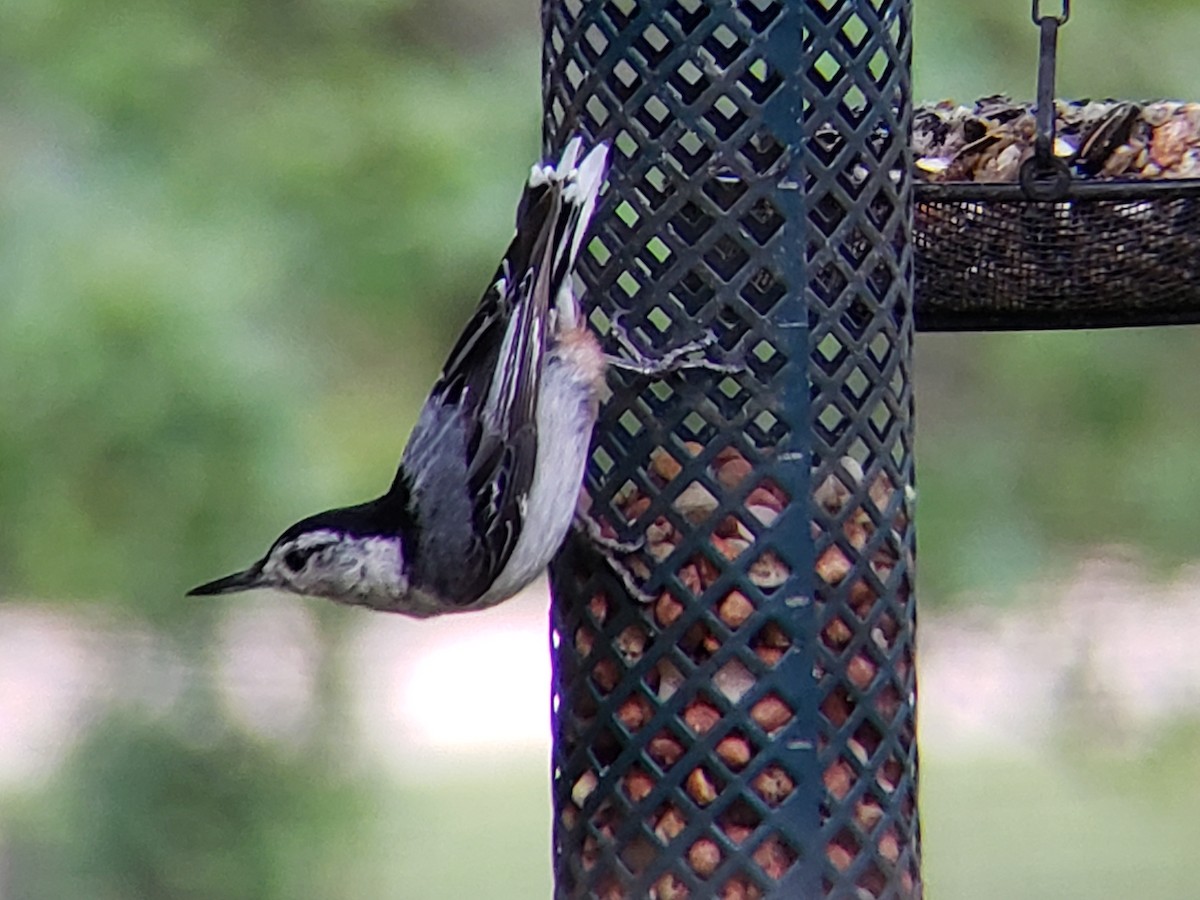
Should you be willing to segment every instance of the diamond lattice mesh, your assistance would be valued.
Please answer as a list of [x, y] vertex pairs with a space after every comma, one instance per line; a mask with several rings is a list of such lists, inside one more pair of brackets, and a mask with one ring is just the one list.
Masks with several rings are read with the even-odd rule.
[[[642, 544], [609, 564], [584, 539], [571, 540], [553, 568], [555, 895], [614, 898], [911, 897], [920, 894], [914, 705], [911, 491], [912, 464], [910, 183], [887, 173], [907, 170], [909, 24], [907, 2], [546, 0], [544, 94], [549, 150], [577, 132], [614, 143], [612, 172], [582, 268], [592, 325], [614, 351], [619, 330], [649, 356], [711, 333], [714, 354], [728, 353], [745, 363], [737, 372], [688, 372], [653, 381], [613, 371], [613, 394], [597, 429], [586, 486], [590, 515], [606, 536]], [[844, 137], [835, 148], [816, 139], [832, 126]]]
[[922, 185], [915, 215], [917, 318], [921, 330], [953, 330], [1079, 328], [1200, 323], [1200, 181], [1181, 182], [1075, 183], [1069, 196], [1059, 202], [1033, 202], [1021, 196], [1017, 185]]

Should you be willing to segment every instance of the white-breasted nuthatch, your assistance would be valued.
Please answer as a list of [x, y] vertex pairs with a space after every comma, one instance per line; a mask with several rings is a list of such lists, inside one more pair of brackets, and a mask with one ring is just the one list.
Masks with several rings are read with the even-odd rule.
[[606, 357], [584, 322], [571, 274], [606, 174], [608, 147], [601, 143], [581, 158], [582, 141], [571, 139], [557, 164], [535, 165], [517, 211], [516, 232], [493, 281], [456, 344], [414, 427], [393, 483], [384, 495], [366, 503], [313, 515], [286, 529], [263, 558], [245, 570], [192, 589], [191, 595], [221, 594], [266, 587], [419, 617], [486, 608], [511, 597], [543, 571], [571, 527], [604, 382]]

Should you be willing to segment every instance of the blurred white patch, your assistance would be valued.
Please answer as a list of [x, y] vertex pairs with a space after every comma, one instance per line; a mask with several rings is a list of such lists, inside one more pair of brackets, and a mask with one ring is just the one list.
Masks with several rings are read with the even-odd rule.
[[1157, 584], [1141, 568], [1123, 561], [1110, 550], [1108, 555], [1082, 560], [1063, 582], [1028, 589], [1031, 601], [1015, 609], [979, 608], [923, 618], [919, 636], [919, 719], [922, 741], [943, 751], [1036, 753], [1047, 736], [1064, 727], [1081, 728], [1097, 746], [1130, 750], [1153, 740], [1164, 722], [1200, 715], [1200, 655], [1195, 652], [1194, 636], [1200, 632], [1200, 568], [1183, 569], [1173, 584]]
[[306, 604], [296, 602], [294, 598], [260, 593], [244, 597], [229, 608], [219, 627], [214, 657], [220, 698], [231, 719], [246, 729], [264, 737], [281, 740], [300, 740], [306, 736], [312, 720], [316, 676], [321, 644], [313, 614]]
[[[1172, 584], [1154, 583], [1143, 570], [1109, 558], [1083, 561], [1060, 582], [1040, 585], [1011, 609], [977, 607], [923, 616], [918, 641], [921, 741], [925, 749], [956, 756], [1037, 753], [1065, 727], [1077, 730], [1098, 746], [1134, 749], [1154, 740], [1165, 724], [1200, 715], [1200, 658], [1193, 639], [1200, 633], [1200, 567], [1182, 571]], [[211, 673], [196, 669], [169, 639], [142, 624], [32, 605], [0, 607], [0, 787], [26, 786], [51, 774], [89, 725], [115, 707], [131, 707], [151, 716], [170, 714], [196, 681], [213, 676], [230, 718], [257, 735], [302, 746], [315, 719], [323, 645], [314, 612], [324, 603], [262, 594], [231, 603], [207, 655]], [[346, 760], [391, 765], [401, 778], [451, 769], [470, 753], [492, 761], [547, 753], [550, 741], [548, 598], [544, 581], [489, 611], [420, 621], [362, 610], [344, 611], [351, 630], [336, 652], [345, 715], [336, 737]], [[745, 677], [737, 666], [721, 669], [722, 689], [737, 694]], [[664, 671], [665, 691], [672, 689], [678, 673]]]
[[[101, 633], [111, 675], [106, 681], [97, 680], [96, 688], [105, 692], [104, 698], [115, 705], [134, 705], [140, 707], [140, 711], [153, 717], [162, 716], [171, 712], [176, 702], [199, 675], [193, 665], [187, 663], [168, 638], [146, 627]], [[78, 622], [77, 627], [83, 630], [88, 623]]]
[[548, 593], [542, 579], [516, 597], [490, 610], [417, 621], [400, 617], [370, 616], [348, 656], [358, 670], [347, 673], [361, 687], [359, 712], [361, 724], [376, 754], [407, 769], [443, 761], [436, 751], [512, 752], [521, 755], [550, 746], [550, 675], [548, 629]]
[[29, 781], [50, 776], [87, 722], [84, 717], [95, 714], [95, 696], [110, 683], [103, 652], [94, 647], [88, 633], [76, 627], [71, 615], [33, 607], [9, 607], [0, 609], [0, 785], [28, 785]]

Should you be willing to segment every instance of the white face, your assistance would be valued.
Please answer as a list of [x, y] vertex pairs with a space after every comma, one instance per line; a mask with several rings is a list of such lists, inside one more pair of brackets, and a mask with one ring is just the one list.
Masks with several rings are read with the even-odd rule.
[[303, 534], [273, 547], [264, 564], [260, 577], [263, 586], [273, 586], [299, 594], [326, 598], [337, 602], [383, 609], [395, 607], [408, 594], [409, 586], [404, 570], [400, 541], [396, 538], [347, 536], [330, 530], [321, 530]]

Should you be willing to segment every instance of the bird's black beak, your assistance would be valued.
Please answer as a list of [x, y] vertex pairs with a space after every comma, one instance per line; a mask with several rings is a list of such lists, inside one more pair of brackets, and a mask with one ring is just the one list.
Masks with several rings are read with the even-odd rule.
[[187, 592], [187, 596], [206, 596], [233, 593], [265, 586], [262, 576], [262, 561], [245, 570], [207, 583], [194, 588]]

